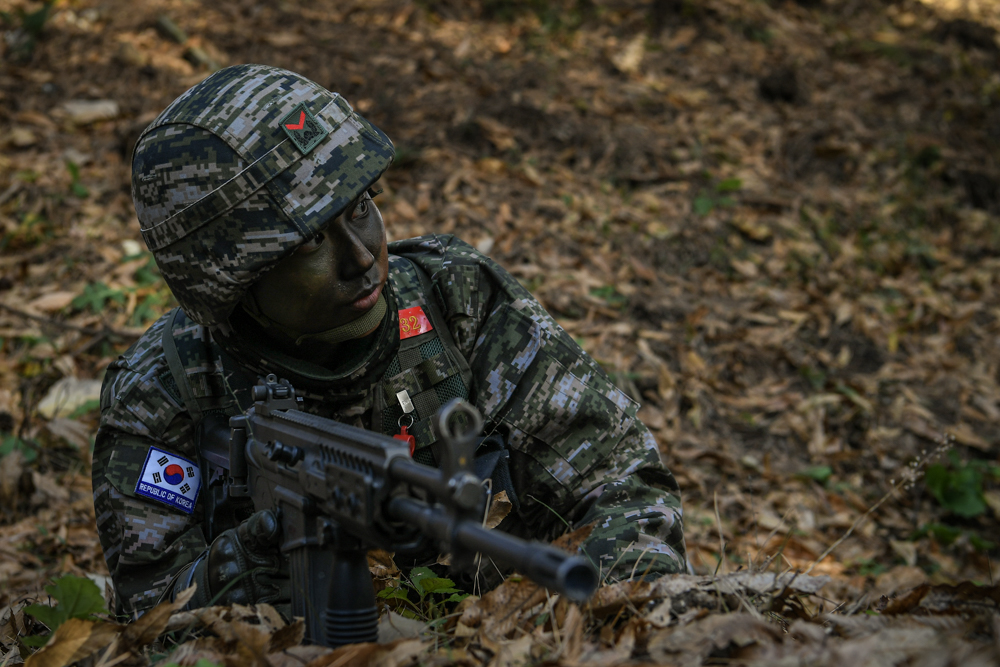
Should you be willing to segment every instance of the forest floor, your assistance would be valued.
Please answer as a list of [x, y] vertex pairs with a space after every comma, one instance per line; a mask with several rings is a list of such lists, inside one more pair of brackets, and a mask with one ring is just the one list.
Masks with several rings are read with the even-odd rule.
[[[129, 634], [111, 623], [82, 619], [31, 659], [36, 664], [147, 664], [167, 651], [182, 664], [400, 664], [636, 663], [996, 664], [1000, 657], [999, 592], [991, 560], [1000, 554], [1000, 150], [1000, 9], [990, 2], [822, 0], [425, 0], [313, 1], [59, 0], [38, 30], [38, 2], [0, 0], [5, 15], [0, 104], [0, 664], [15, 664], [32, 652], [15, 638], [43, 629], [23, 612], [24, 604], [49, 599], [42, 587], [66, 573], [104, 581], [107, 574], [94, 526], [88, 466], [97, 413], [92, 390], [106, 366], [173, 302], [142, 243], [130, 197], [128, 157], [138, 133], [175, 97], [219, 66], [253, 61], [293, 69], [342, 94], [395, 141], [398, 155], [378, 200], [392, 239], [433, 232], [458, 234], [505, 265], [638, 403], [683, 491], [687, 543], [694, 575], [647, 584], [609, 584], [582, 610], [513, 581], [437, 626], [441, 634], [330, 653], [297, 645], [302, 636], [264, 609], [216, 609], [200, 620], [164, 609]], [[203, 625], [200, 639], [152, 640], [184, 623]], [[80, 399], [53, 405], [54, 387]]]

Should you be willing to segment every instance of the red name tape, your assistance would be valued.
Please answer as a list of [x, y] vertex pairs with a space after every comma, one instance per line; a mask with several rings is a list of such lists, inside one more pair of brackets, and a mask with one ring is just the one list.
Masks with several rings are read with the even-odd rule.
[[399, 311], [399, 323], [400, 339], [403, 340], [433, 330], [433, 326], [420, 306], [416, 306], [411, 308], [405, 309]]

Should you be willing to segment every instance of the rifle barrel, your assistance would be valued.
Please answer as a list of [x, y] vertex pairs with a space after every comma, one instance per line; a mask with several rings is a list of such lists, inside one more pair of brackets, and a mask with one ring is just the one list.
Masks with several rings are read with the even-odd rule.
[[398, 496], [390, 502], [389, 512], [394, 519], [414, 523], [424, 532], [442, 542], [482, 554], [511, 567], [537, 583], [558, 592], [574, 602], [585, 602], [597, 588], [597, 573], [592, 564], [582, 557], [568, 554], [554, 547], [537, 542], [529, 542], [502, 532], [489, 530], [470, 520], [454, 521], [445, 510], [404, 496]]

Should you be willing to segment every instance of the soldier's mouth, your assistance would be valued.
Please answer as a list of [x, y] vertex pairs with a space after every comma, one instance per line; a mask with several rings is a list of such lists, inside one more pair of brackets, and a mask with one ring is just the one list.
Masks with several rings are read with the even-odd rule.
[[375, 305], [380, 295], [383, 286], [379, 284], [369, 293], [360, 297], [351, 303], [350, 308], [362, 311], [366, 311]]

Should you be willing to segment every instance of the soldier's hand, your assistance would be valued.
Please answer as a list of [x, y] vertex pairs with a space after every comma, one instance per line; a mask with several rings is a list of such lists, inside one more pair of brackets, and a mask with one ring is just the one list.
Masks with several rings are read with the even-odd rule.
[[279, 553], [280, 527], [276, 514], [268, 509], [254, 514], [237, 527], [221, 533], [201, 556], [178, 572], [163, 595], [172, 600], [178, 593], [193, 584], [198, 586], [196, 593], [186, 606], [191, 609], [214, 605], [250, 604], [265, 603], [273, 605], [282, 613], [290, 618], [290, 580], [286, 559]]
[[290, 583], [286, 559], [279, 553], [280, 525], [274, 511], [264, 510], [256, 513], [244, 521], [236, 528], [224, 532], [215, 539], [209, 549], [205, 563], [204, 578], [198, 578], [206, 582], [210, 600], [222, 605], [268, 603], [273, 605], [288, 604], [290, 600]]

